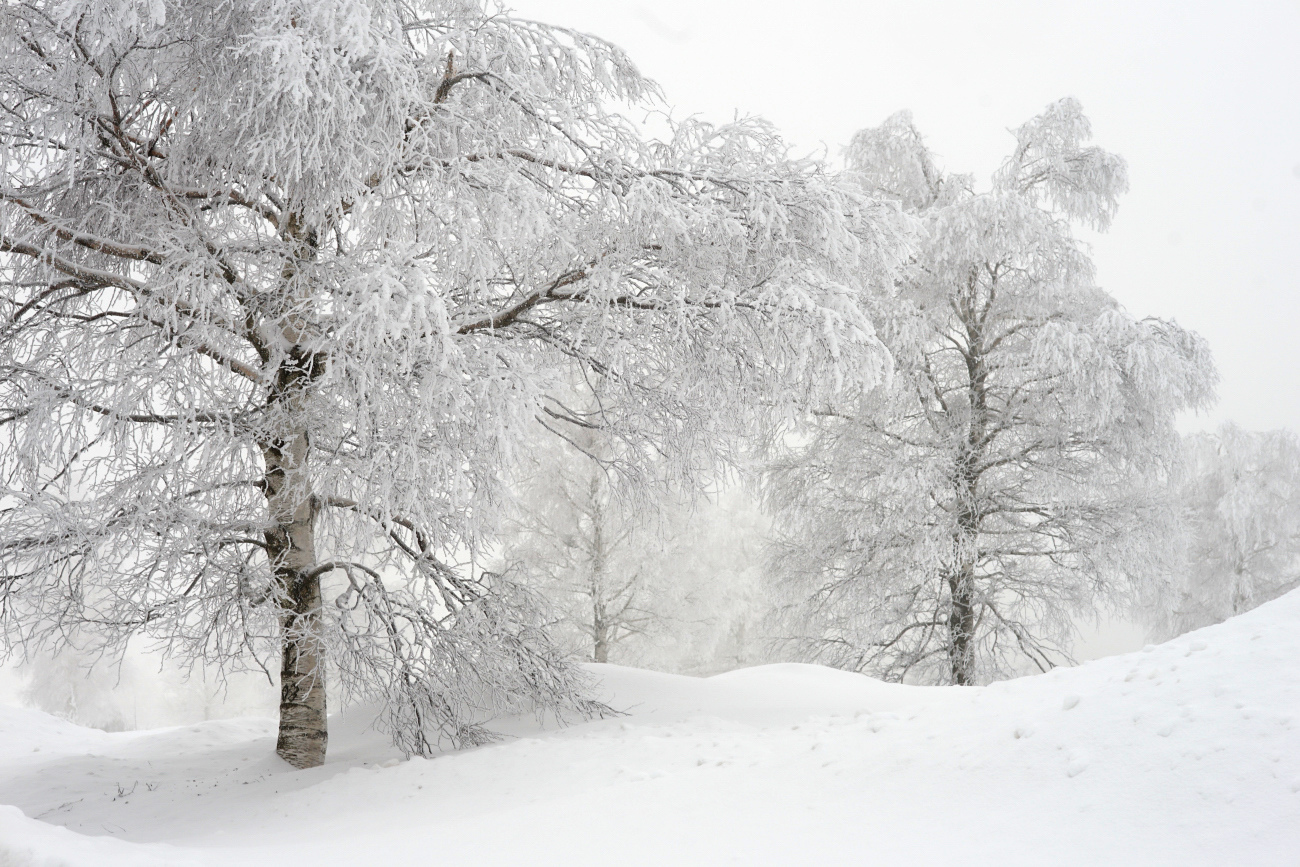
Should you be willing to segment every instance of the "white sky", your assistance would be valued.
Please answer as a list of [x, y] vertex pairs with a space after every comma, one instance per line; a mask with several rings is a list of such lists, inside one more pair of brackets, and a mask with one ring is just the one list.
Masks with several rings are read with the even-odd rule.
[[896, 109], [909, 108], [945, 168], [986, 180], [1012, 145], [1008, 131], [1062, 96], [1077, 96], [1094, 125], [1095, 143], [1127, 157], [1132, 187], [1109, 234], [1092, 238], [1100, 282], [1136, 316], [1173, 317], [1210, 340], [1222, 377], [1219, 406], [1211, 415], [1188, 420], [1188, 429], [1210, 427], [1227, 418], [1250, 428], [1300, 427], [1300, 44], [1300, 1], [1215, 3], [1099, 0], [1084, 2], [940, 2], [929, 0], [507, 0], [519, 15], [590, 32], [623, 46], [646, 74], [660, 82], [675, 113], [728, 121], [735, 113], [766, 116], [802, 154], [825, 147], [835, 156], [857, 128], [877, 125]]

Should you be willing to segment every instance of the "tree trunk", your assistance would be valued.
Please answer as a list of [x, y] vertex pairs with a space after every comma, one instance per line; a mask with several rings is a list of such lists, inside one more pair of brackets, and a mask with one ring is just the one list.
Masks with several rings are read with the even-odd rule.
[[605, 594], [608, 588], [605, 572], [607, 556], [604, 533], [605, 513], [601, 495], [601, 475], [593, 476], [589, 493], [590, 497], [592, 528], [590, 585], [592, 600], [593, 661], [597, 663], [608, 663], [611, 626], [607, 617]]
[[953, 685], [969, 685], [975, 682], [975, 639], [977, 604], [976, 570], [980, 559], [980, 510], [979, 485], [981, 468], [988, 443], [988, 403], [983, 324], [994, 297], [994, 288], [990, 287], [987, 294], [980, 293], [978, 276], [973, 274], [957, 307], [966, 338], [963, 356], [968, 376], [966, 390], [970, 415], [963, 442], [959, 446], [954, 477], [957, 511], [954, 538], [954, 565], [948, 576], [951, 606], [948, 619], [950, 672]]
[[[978, 449], [969, 442], [963, 450], [956, 476], [957, 513], [953, 541], [954, 563], [947, 577], [950, 596], [950, 608], [948, 618], [948, 649], [952, 684], [969, 685], [975, 683], [975, 639], [977, 603], [976, 570], [980, 558], [979, 543], [980, 523], [978, 514], [977, 477], [973, 470]], [[976, 434], [972, 432], [971, 441], [977, 443]]]
[[959, 478], [957, 526], [954, 535], [954, 565], [947, 578], [950, 596], [950, 607], [948, 619], [950, 673], [952, 684], [969, 685], [975, 683], [975, 640], [977, 604], [976, 570], [979, 557], [979, 521], [975, 508], [976, 498], [975, 479], [968, 471], [968, 462]]
[[[322, 595], [314, 539], [315, 520], [320, 505], [312, 489], [309, 471], [310, 436], [303, 420], [312, 398], [312, 382], [325, 371], [324, 357], [302, 347], [309, 330], [300, 310], [280, 321], [280, 337], [288, 346], [287, 357], [279, 363], [269, 400], [282, 414], [283, 424], [276, 436], [262, 444], [265, 467], [265, 490], [271, 521], [265, 537], [279, 595], [281, 618], [281, 698], [277, 754], [297, 768], [316, 767], [324, 763], [327, 744], [326, 684], [322, 632]], [[301, 263], [315, 260], [319, 235], [295, 213], [289, 213], [283, 229], [284, 237], [294, 243], [294, 256], [286, 260], [281, 274], [286, 286], [302, 299], [311, 298], [311, 286], [299, 284]]]
[[597, 579], [595, 575], [591, 583], [592, 601], [592, 619], [591, 634], [593, 641], [593, 661], [597, 663], [607, 663], [610, 643], [610, 626], [605, 615], [604, 601], [601, 595], [603, 588], [602, 584]]
[[290, 594], [288, 600], [289, 610], [282, 616], [282, 652], [280, 717], [276, 751], [283, 759], [298, 768], [316, 767], [324, 763], [328, 737], [324, 663], [319, 628], [321, 608], [320, 578], [316, 576], [302, 579]]
[[958, 572], [949, 578], [951, 605], [948, 623], [949, 635], [949, 658], [952, 683], [956, 685], [972, 685], [975, 679], [974, 652], [975, 611], [973, 593], [973, 569], [964, 565]]
[[311, 494], [306, 469], [309, 436], [301, 430], [289, 440], [264, 447], [266, 493], [272, 523], [265, 535], [280, 597], [282, 657], [280, 714], [277, 753], [287, 762], [301, 769], [323, 764], [327, 742], [325, 672], [321, 631], [322, 601], [320, 576], [316, 569], [314, 530], [317, 506]]

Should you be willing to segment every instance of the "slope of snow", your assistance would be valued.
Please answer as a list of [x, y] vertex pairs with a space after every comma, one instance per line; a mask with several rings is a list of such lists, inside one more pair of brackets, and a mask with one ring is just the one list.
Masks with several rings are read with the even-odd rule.
[[509, 720], [514, 737], [500, 744], [432, 759], [401, 761], [358, 713], [335, 721], [327, 766], [298, 772], [274, 758], [272, 720], [231, 720], [154, 731], [107, 734], [17, 708], [0, 708], [0, 805], [0, 843], [0, 866], [110, 867], [114, 865], [605, 864], [831, 864], [1276, 865], [1300, 863], [1300, 595], [1296, 592], [1238, 618], [1144, 651], [983, 688], [909, 688], [814, 666], [771, 665], [700, 680], [608, 666], [592, 666], [608, 702], [628, 714], [555, 731]]

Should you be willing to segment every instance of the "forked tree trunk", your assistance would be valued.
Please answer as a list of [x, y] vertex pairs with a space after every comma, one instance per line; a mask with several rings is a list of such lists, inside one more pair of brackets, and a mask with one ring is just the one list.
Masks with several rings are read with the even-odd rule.
[[287, 441], [264, 447], [266, 493], [272, 525], [265, 534], [282, 606], [281, 625], [282, 660], [280, 718], [276, 751], [284, 760], [298, 768], [316, 767], [324, 762], [327, 743], [325, 670], [321, 631], [322, 601], [320, 576], [316, 570], [314, 531], [317, 508], [306, 478], [308, 436], [303, 430]]

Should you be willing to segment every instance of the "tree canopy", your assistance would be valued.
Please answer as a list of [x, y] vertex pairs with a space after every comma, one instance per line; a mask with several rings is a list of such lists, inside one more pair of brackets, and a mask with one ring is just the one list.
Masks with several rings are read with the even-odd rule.
[[1221, 621], [1273, 599], [1300, 585], [1300, 442], [1294, 433], [1284, 430], [1254, 432], [1227, 423], [1214, 432], [1193, 434], [1184, 439], [1185, 465], [1176, 482], [1176, 495], [1183, 521], [1185, 551], [1170, 586], [1150, 595], [1142, 612], [1159, 634], [1170, 637]]
[[1123, 160], [1087, 143], [1091, 130], [1076, 101], [1066, 99], [1015, 130], [1015, 148], [983, 192], [967, 176], [941, 173], [906, 112], [854, 136], [848, 169], [870, 193], [890, 198], [916, 220], [921, 241], [895, 293], [875, 300], [874, 316], [898, 367], [893, 385], [823, 407], [817, 435], [773, 466], [769, 495], [779, 532], [772, 572], [788, 593], [782, 632], [807, 659], [897, 679], [973, 684], [1030, 664], [1045, 668], [1067, 658], [1074, 616], [1126, 598], [1133, 586], [1165, 570], [1173, 517], [1164, 490], [1179, 442], [1173, 425], [1177, 412], [1207, 403], [1215, 377], [1204, 341], [1170, 321], [1132, 318], [1094, 282], [1093, 264], [1072, 233], [1071, 222], [1106, 228], [1127, 185]]
[[[9, 647], [154, 635], [175, 653], [233, 662], [281, 655], [281, 756], [302, 766], [320, 763], [325, 749], [325, 671], [337, 671], [352, 693], [386, 701], [388, 724], [405, 750], [424, 753], [440, 738], [475, 743], [504, 701], [582, 709], [578, 679], [539, 630], [526, 591], [473, 567], [500, 514], [502, 465], [540, 423], [559, 436], [588, 429], [620, 443], [618, 471], [633, 480], [644, 455], [686, 476], [726, 455], [726, 441], [761, 412], [792, 415], [825, 402], [836, 387], [871, 386], [887, 363], [860, 299], [899, 257], [899, 229], [889, 210], [787, 150], [765, 123], [662, 122], [656, 139], [625, 115], [657, 107], [657, 92], [619, 49], [582, 33], [525, 21], [465, 0], [113, 0], [27, 0], [0, 6], [0, 465], [7, 485], [0, 511], [0, 624]], [[604, 378], [604, 400], [592, 411], [565, 406], [561, 385], [586, 372]]]

